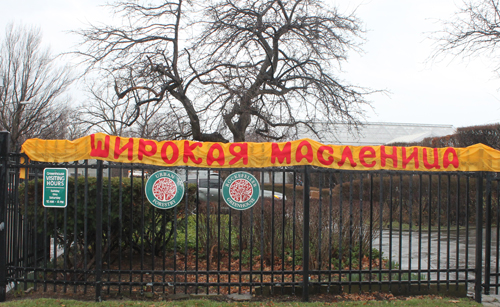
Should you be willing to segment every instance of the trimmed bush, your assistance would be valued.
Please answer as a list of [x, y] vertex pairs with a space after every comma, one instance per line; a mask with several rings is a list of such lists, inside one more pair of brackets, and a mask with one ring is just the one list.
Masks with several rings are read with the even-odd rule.
[[[164, 210], [156, 208], [149, 203], [144, 193], [144, 188], [140, 180], [131, 181], [127, 178], [103, 178], [103, 201], [101, 213], [96, 212], [96, 178], [90, 176], [86, 182], [84, 177], [79, 177], [76, 182], [73, 176], [68, 179], [68, 205], [66, 209], [54, 208], [43, 208], [42, 203], [42, 196], [43, 183], [41, 179], [28, 181], [19, 187], [20, 212], [25, 212], [25, 191], [27, 187], [28, 220], [34, 222], [36, 218], [38, 232], [42, 233], [47, 225], [47, 236], [57, 236], [58, 244], [72, 253], [77, 252], [78, 258], [68, 257], [70, 267], [83, 267], [83, 262], [87, 263], [87, 268], [93, 267], [96, 247], [96, 214], [102, 214], [102, 250], [104, 256], [118, 249], [125, 250], [130, 249], [143, 252], [159, 254], [166, 248], [171, 245], [174, 229], [173, 223], [177, 220], [178, 225], [184, 225], [180, 222], [186, 217], [184, 200], [173, 210]], [[196, 187], [188, 186], [188, 194], [191, 201], [194, 196]], [[71, 263], [72, 259], [77, 259], [77, 263]], [[88, 255], [88, 259], [84, 259], [84, 255]]]

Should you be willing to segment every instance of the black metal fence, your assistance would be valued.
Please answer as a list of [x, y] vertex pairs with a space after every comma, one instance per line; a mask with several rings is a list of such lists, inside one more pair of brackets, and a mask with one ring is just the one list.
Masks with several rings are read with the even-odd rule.
[[[172, 170], [185, 178], [187, 188], [182, 202], [173, 209], [164, 210], [153, 207], [145, 198], [144, 187], [148, 176], [161, 168], [151, 165], [117, 164], [99, 161], [84, 161], [60, 164], [29, 162], [21, 154], [1, 155], [0, 197], [2, 201], [0, 214], [0, 254], [0, 301], [5, 300], [7, 290], [24, 290], [66, 292], [94, 295], [96, 300], [111, 295], [219, 294], [240, 293], [301, 295], [307, 302], [310, 292], [330, 293], [372, 291], [389, 291], [395, 293], [427, 293], [446, 292], [462, 294], [473, 291], [477, 301], [481, 301], [481, 293], [499, 292], [499, 252], [500, 188], [496, 174], [478, 173], [423, 173], [378, 171], [354, 172], [306, 167], [279, 169], [244, 169], [259, 179], [263, 192], [257, 204], [249, 210], [239, 211], [231, 209], [224, 203], [217, 188], [225, 177], [238, 170], [177, 168]], [[42, 172], [47, 167], [68, 169], [70, 175], [68, 187], [68, 206], [64, 208], [47, 208], [42, 206]], [[219, 182], [204, 189], [196, 184], [201, 179]], [[270, 198], [265, 191], [276, 192]]]

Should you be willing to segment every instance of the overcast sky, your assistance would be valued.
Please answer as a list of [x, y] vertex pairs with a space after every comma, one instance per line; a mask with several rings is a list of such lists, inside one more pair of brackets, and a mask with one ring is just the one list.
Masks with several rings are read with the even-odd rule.
[[[363, 54], [351, 54], [340, 77], [354, 84], [375, 89], [384, 89], [388, 91], [388, 95], [376, 94], [371, 97], [373, 109], [367, 112], [367, 121], [432, 124], [450, 124], [456, 127], [500, 122], [500, 79], [492, 71], [493, 63], [486, 57], [480, 57], [468, 60], [446, 58], [439, 62], [429, 62], [428, 59], [433, 50], [432, 41], [427, 38], [430, 32], [440, 30], [439, 19], [448, 19], [456, 10], [462, 0], [425, 0], [415, 1], [393, 0], [335, 0], [340, 10], [346, 12], [356, 9], [356, 14], [364, 23], [367, 30]], [[110, 14], [101, 5], [106, 1], [90, 0], [20, 0], [14, 1], [2, 0], [2, 8], [0, 14], [0, 36], [2, 36], [7, 23], [12, 22], [39, 26], [43, 33], [44, 43], [50, 46], [54, 53], [70, 51], [79, 38], [68, 32], [83, 27], [85, 23], [109, 20]], [[81, 95], [75, 95], [78, 102], [84, 103]]]

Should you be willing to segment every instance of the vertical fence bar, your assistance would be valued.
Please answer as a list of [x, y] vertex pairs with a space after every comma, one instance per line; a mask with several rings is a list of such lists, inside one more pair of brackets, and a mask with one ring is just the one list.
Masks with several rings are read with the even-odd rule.
[[441, 272], [441, 199], [442, 191], [441, 184], [442, 178], [441, 173], [438, 173], [437, 194], [437, 271], [436, 275], [437, 281], [437, 288], [439, 292], [440, 290]]
[[428, 235], [427, 250], [427, 271], [428, 269], [427, 276], [427, 288], [430, 289], [431, 283], [431, 252], [432, 242], [431, 238], [432, 224], [432, 214], [431, 210], [432, 204], [432, 179], [433, 177], [430, 173], [428, 176], [428, 202], [427, 206], [428, 216], [428, 230], [427, 237]]
[[[11, 197], [11, 204], [9, 204], [9, 207], [14, 209], [13, 216], [12, 238], [13, 240], [12, 244], [13, 256], [14, 264], [16, 267], [21, 265], [22, 261], [22, 256], [23, 232], [22, 228], [23, 222], [22, 211], [19, 206], [18, 188], [19, 186], [19, 176], [16, 171], [14, 174], [9, 174], [9, 181], [8, 185], [10, 189], [9, 193]], [[16, 269], [12, 271], [14, 279], [14, 288], [17, 292], [19, 284], [20, 270]], [[46, 246], [45, 244], [46, 250], [50, 255], [50, 237], [45, 235]], [[46, 278], [44, 278], [45, 286], [44, 292], [46, 290]]]
[[412, 236], [413, 230], [412, 226], [413, 226], [412, 222], [413, 192], [413, 174], [409, 174], [409, 201], [408, 205], [409, 215], [409, 222], [408, 243], [409, 250], [408, 255], [408, 287], [411, 288], [412, 274]]
[[460, 181], [461, 177], [457, 174], [456, 176], [457, 180], [456, 204], [456, 227], [457, 231], [456, 238], [456, 253], [455, 251], [456, 257], [456, 271], [455, 275], [456, 283], [455, 289], [458, 290], [459, 286], [459, 280], [460, 258], [460, 220], [461, 216], [460, 211]]
[[[274, 268], [275, 250], [275, 239], [274, 241], [276, 227], [275, 224], [275, 207], [274, 196], [271, 200], [271, 208], [272, 206], [271, 215], [271, 294], [274, 295], [274, 282], [275, 278], [274, 274], [275, 266]], [[273, 171], [271, 176], [272, 180], [272, 189], [274, 192], [274, 173]], [[264, 178], [264, 173], [261, 172], [261, 178]], [[264, 182], [262, 182], [261, 186], [264, 186]]]
[[[282, 265], [282, 275], [281, 282], [284, 283], [285, 281], [285, 237], [286, 227], [285, 229], [286, 223], [286, 212], [285, 201], [285, 197], [283, 197], [281, 201], [282, 213]], [[286, 175], [284, 171], [283, 170], [282, 177], [282, 192], [283, 196], [286, 195], [285, 185], [286, 179]], [[281, 293], [284, 294], [284, 290], [285, 288], [283, 285]], [[273, 188], [273, 193], [274, 191], [274, 186]]]
[[379, 291], [383, 290], [382, 289], [382, 271], [383, 267], [382, 263], [383, 257], [382, 259], [383, 227], [383, 209], [384, 205], [383, 192], [383, 173], [380, 173], [379, 186], [379, 240], [379, 257], [378, 261], [379, 271], [379, 275], [378, 273], [379, 278], [378, 282], [379, 286]]
[[[262, 286], [264, 282], [263, 274], [264, 270], [264, 244], [265, 240], [264, 233], [265, 225], [264, 196], [263, 192], [264, 193], [263, 189], [261, 189], [260, 206], [260, 225], [261, 223], [260, 232], [260, 239], [261, 237], [260, 244], [260, 282]], [[261, 184], [262, 187], [264, 184], [264, 177], [262, 172], [260, 172]], [[271, 288], [270, 287], [271, 291], [273, 290], [272, 286]]]
[[393, 244], [393, 192], [393, 175], [391, 172], [389, 175], [389, 262], [389, 274], [388, 278], [389, 282], [389, 287], [391, 293], [393, 288], [392, 278], [393, 260], [392, 256]]
[[[108, 197], [107, 201], [108, 205], [107, 216], [107, 222], [108, 224], [106, 236], [107, 254], [107, 271], [108, 269], [107, 280], [108, 284], [107, 289], [107, 294], [110, 294], [110, 290], [111, 286], [109, 283], [112, 277], [110, 272], [111, 268], [111, 252], [112, 247], [111, 246], [112, 242], [111, 238], [112, 234], [111, 224], [112, 210], [112, 180], [111, 182], [112, 175], [112, 171], [111, 162], [108, 162], [108, 169], [107, 173], [108, 177]], [[119, 228], [120, 233], [122, 228]]]
[[95, 275], [95, 298], [96, 302], [101, 302], [101, 293], [102, 285], [101, 281], [102, 273], [102, 215], [102, 208], [103, 172], [103, 161], [99, 160], [97, 162], [97, 167], [96, 194], [96, 236]]
[[351, 293], [352, 286], [351, 281], [352, 283], [352, 266], [353, 244], [352, 240], [353, 236], [353, 176], [352, 172], [350, 173], [349, 174], [349, 251], [348, 255], [349, 255], [348, 263], [349, 275], [348, 279], [349, 283], [348, 293]]
[[[88, 233], [88, 216], [89, 212], [88, 211], [89, 185], [88, 181], [89, 175], [89, 170], [88, 166], [89, 166], [88, 160], [85, 160], [84, 165], [85, 165], [84, 178], [85, 182], [84, 189], [84, 251], [83, 255], [84, 259], [83, 261], [84, 275], [84, 282], [85, 280], [84, 289], [84, 293], [87, 294], [88, 268], [88, 237], [87, 239]], [[46, 208], [44, 208], [44, 238], [46, 233], [45, 228], [46, 230]], [[44, 258], [44, 265], [46, 268], [46, 261]], [[44, 273], [44, 281], [45, 279], [45, 271]], [[44, 289], [46, 286], [44, 283]]]
[[[29, 228], [28, 207], [29, 206], [25, 205], [24, 211], [23, 226], [23, 261], [25, 268], [31, 265], [29, 262], [30, 247], [34, 242], [29, 236]], [[27, 205], [28, 203], [28, 189], [24, 189], [24, 200]], [[20, 176], [20, 172], [23, 171], [26, 176], [25, 178], [29, 181], [29, 177], [27, 174], [27, 167], [25, 170], [21, 170], [21, 168], [16, 176]], [[24, 269], [24, 280], [28, 279], [28, 270]], [[24, 281], [24, 290], [28, 290], [28, 283]], [[16, 163], [20, 163], [20, 157], [16, 157]], [[57, 241], [54, 237], [54, 245], [57, 245]], [[58, 258], [55, 252], [54, 254], [54, 258]], [[16, 188], [19, 189], [19, 186]], [[56, 268], [56, 266], [53, 267]], [[19, 183], [20, 185], [20, 180]]]
[[[370, 180], [369, 185], [369, 196], [370, 210], [369, 231], [370, 236], [373, 236], [374, 231], [373, 228], [373, 204], [374, 206], [373, 199], [373, 173], [369, 173], [369, 176], [368, 174]], [[369, 292], [373, 291], [372, 290], [372, 280], [373, 276], [372, 272], [373, 266], [373, 241], [370, 237], [369, 244], [369, 273], [370, 271], [369, 278]]]
[[[74, 227], [73, 232], [74, 236], [73, 238], [73, 242], [77, 242], [77, 236], [78, 230], [77, 232], [78, 222], [78, 194], [79, 190], [78, 175], [78, 162], [75, 162], [75, 166], [74, 171], [75, 175], [74, 180], [74, 218], [73, 223]], [[74, 284], [73, 285], [73, 293], [77, 293], [77, 271], [76, 273], [77, 268], [78, 244], [73, 244], [73, 251], [74, 255], [73, 262], [74, 263], [73, 268], [72, 280]], [[38, 182], [37, 173], [35, 173], [35, 182]], [[35, 185], [35, 197], [37, 191], [36, 189], [37, 185]], [[37, 229], [36, 223], [37, 219], [35, 219], [35, 229]], [[37, 216], [36, 211], [36, 205], [35, 208], [35, 216]], [[36, 287], [36, 282], [35, 285]]]
[[[403, 240], [402, 233], [403, 231], [402, 227], [403, 221], [402, 217], [403, 213], [402, 207], [403, 209], [403, 176], [401, 173], [399, 176], [399, 196], [398, 194], [399, 202], [399, 229], [398, 256], [399, 267], [398, 282], [398, 287], [399, 291], [401, 291], [402, 269], [403, 269], [402, 256], [402, 248]], [[411, 228], [410, 231], [411, 233]]]
[[[418, 223], [419, 224], [418, 231], [418, 291], [421, 291], [422, 261], [422, 197], [423, 199], [422, 190], [422, 186], [423, 182], [422, 178], [422, 174], [419, 174], [418, 177], [419, 186], [418, 191], [419, 196], [418, 203], [419, 208]], [[428, 227], [430, 228], [430, 224]]]
[[361, 292], [362, 286], [362, 275], [363, 267], [362, 262], [363, 256], [364, 256], [362, 251], [363, 249], [363, 241], [362, 243], [363, 237], [363, 204], [363, 175], [364, 174], [360, 173], [359, 180], [360, 180], [359, 191], [359, 205], [360, 215], [359, 226], [360, 228], [359, 233], [360, 231], [359, 240], [359, 292]]
[[475, 302], [481, 303], [482, 299], [481, 295], [482, 291], [482, 240], [483, 208], [483, 173], [478, 171], [476, 178], [476, 195], [477, 199], [476, 206], [476, 247], [475, 272]]
[[449, 291], [450, 279], [450, 237], [451, 231], [450, 233], [451, 223], [450, 211], [451, 201], [451, 187], [450, 189], [451, 181], [450, 174], [448, 174], [447, 177], [447, 188], [446, 192], [447, 196], [447, 208], [446, 212], [447, 224], [447, 249], [446, 256], [447, 254], [446, 267], [446, 287], [447, 291]]
[[492, 206], [491, 197], [491, 177], [490, 173], [486, 173], [486, 193], [485, 197], [486, 201], [485, 215], [486, 213], [485, 220], [486, 223], [485, 228], [484, 240], [485, 244], [485, 274], [484, 281], [485, 279], [484, 292], [488, 296], [490, 293], [490, 281], [491, 259], [491, 228], [492, 224], [491, 213], [491, 204]]
[[304, 220], [304, 224], [303, 255], [303, 286], [302, 301], [307, 302], [309, 301], [309, 255], [309, 238], [310, 216], [309, 208], [310, 202], [310, 177], [309, 170], [308, 166], [304, 166], [304, 178], [303, 182], [304, 186], [303, 191], [303, 198], [304, 214], [303, 218]]
[[[195, 248], [196, 252], [195, 259], [196, 284], [195, 294], [198, 294], [199, 272], [199, 257], [200, 249], [199, 234], [200, 228], [199, 230], [200, 217], [200, 212], [199, 189], [196, 189], [195, 197], [196, 201], [196, 218], [195, 231], [196, 235], [195, 240]], [[166, 246], [164, 243], [163, 262], [163, 270], [165, 270], [165, 264]], [[186, 182], [189, 177], [189, 172], [190, 171], [186, 170]], [[163, 218], [163, 225], [165, 225], [165, 219], [166, 215], [164, 213]], [[196, 182], [198, 182], [198, 173], [196, 173]], [[165, 275], [163, 275], [163, 281], [165, 284]], [[163, 287], [163, 292], [165, 295], [165, 287]], [[240, 232], [240, 238], [241, 236], [241, 230]], [[241, 254], [240, 257], [241, 260]], [[207, 281], [208, 283], [208, 278]]]
[[[67, 226], [68, 218], [68, 207], [66, 203], [66, 207], [64, 209], [64, 236], [63, 240], [64, 248], [63, 252], [64, 258], [63, 268], [64, 272], [64, 287], [63, 292], [66, 293], [68, 284], [66, 283], [68, 282], [67, 277], [68, 261], [69, 247], [67, 243], [66, 244], [68, 237], [67, 231], [68, 225]], [[28, 204], [28, 189], [25, 189], [25, 204]], [[26, 174], [25, 178], [29, 178], [28, 174]], [[36, 216], [35, 214], [35, 218], [36, 220]]]
[[[34, 263], [33, 267], [35, 268], [34, 273], [34, 291], [38, 291], [37, 283], [38, 285], [38, 277], [39, 275], [37, 271], [38, 267], [38, 262], [39, 258], [38, 253], [40, 248], [39, 245], [41, 240], [40, 239], [40, 235], [37, 233], [37, 238], [35, 241], [35, 246]], [[39, 170], [35, 168], [34, 173], [34, 182], [37, 183], [38, 181]], [[38, 184], [35, 184], [34, 191], [35, 200], [36, 199], [38, 199]], [[35, 218], [34, 221], [34, 227], [33, 229], [37, 232], [38, 232], [38, 227], [37, 218]], [[38, 218], [37, 207], [35, 202], [34, 211], [34, 216]], [[28, 176], [25, 178], [29, 178]], [[25, 163], [28, 164], [28, 162]], [[42, 245], [43, 247], [43, 242]]]
[[[140, 205], [141, 211], [141, 227], [140, 225], [141, 231], [140, 238], [141, 238], [140, 265], [140, 279], [141, 287], [144, 287], [144, 273], [145, 252], [144, 248], [145, 242], [145, 235], [144, 231], [145, 227], [145, 220], [144, 216], [145, 214], [144, 193], [141, 193], [141, 201]], [[142, 172], [140, 180], [141, 184], [141, 189], [145, 188], [144, 187], [144, 174], [142, 169], [141, 173]], [[144, 288], [142, 288], [140, 293], [143, 293]], [[176, 212], [174, 216], [177, 216]]]
[[466, 184], [465, 188], [466, 194], [465, 200], [466, 216], [465, 220], [466, 222], [466, 228], [465, 233], [466, 231], [465, 252], [465, 278], [467, 285], [469, 281], [469, 221], [470, 215], [469, 217], [470, 211], [469, 212], [470, 206], [470, 176], [466, 176]]
[[[185, 274], [185, 279], [187, 282], [188, 278], [187, 272], [188, 270], [188, 236], [189, 222], [189, 218], [191, 215], [190, 211], [189, 213], [188, 190], [187, 185], [186, 183], [185, 195], [184, 194], [185, 210], [185, 217], [186, 215], [185, 221], [186, 219], [185, 226], [185, 236], [184, 241], [185, 239], [185, 258], [184, 269], [186, 273]], [[155, 253], [153, 251], [152, 256], [152, 265], [153, 275], [151, 281], [154, 285], [155, 280], [154, 276], [155, 262], [154, 257]], [[186, 176], [185, 179], [187, 183], [188, 180], [188, 172], [186, 172]], [[231, 263], [230, 251], [229, 254], [229, 267]], [[187, 293], [187, 284], [185, 287], [185, 293]], [[153, 223], [153, 229], [156, 229], [156, 227]], [[229, 238], [229, 240], [229, 248], [230, 250], [230, 245], [231, 243]], [[154, 293], [154, 289], [152, 287], [152, 293]], [[155, 218], [154, 217], [153, 221], [154, 222], [157, 219]], [[219, 175], [219, 179], [220, 181], [220, 177]], [[154, 250], [154, 246], [153, 244], [153, 248]]]
[[496, 204], [496, 228], [496, 257], [495, 261], [496, 265], [495, 284], [495, 292], [498, 296], [499, 292], [499, 264], [500, 266], [499, 262], [500, 256], [499, 258], [500, 250], [500, 229], [499, 225], [500, 219], [500, 196], [499, 198], [500, 192], [500, 186], [498, 181], [496, 181], [496, 193], [497, 197]]
[[296, 216], [297, 184], [297, 175], [295, 169], [293, 172], [293, 191], [292, 202], [293, 200], [292, 207], [292, 282], [293, 284], [292, 293], [295, 294], [296, 284], [295, 286], [296, 271], [295, 273], [296, 263], [296, 223], [297, 221]]
[[8, 204], [7, 197], [8, 189], [7, 191], [8, 181], [8, 158], [10, 134], [3, 130], [0, 134], [0, 162], [1, 166], [0, 171], [0, 302], [4, 302], [6, 298], [6, 257], [8, 250], [6, 242], [6, 226], [5, 219], [7, 211], [6, 209]]
[[328, 228], [329, 232], [328, 247], [328, 254], [329, 256], [327, 260], [328, 260], [328, 284], [327, 293], [329, 293], [331, 288], [332, 278], [332, 242], [333, 226], [332, 211], [333, 207], [332, 178], [332, 173], [330, 172], [328, 173], [329, 177], [328, 181], [329, 197], [329, 215]]
[[341, 171], [339, 174], [339, 224], [338, 222], [339, 228], [339, 233], [338, 231], [339, 237], [338, 239], [339, 241], [338, 266], [338, 283], [341, 284], [342, 282], [342, 271], [343, 267], [342, 263], [343, 257], [343, 246], [342, 242], [343, 236], [342, 238], [343, 230], [343, 178], [343, 174]]
[[318, 196], [319, 198], [317, 203], [314, 205], [319, 206], [318, 217], [318, 235], [317, 233], [318, 239], [318, 245], [316, 249], [315, 256], [319, 260], [317, 260], [319, 265], [318, 270], [317, 281], [319, 285], [321, 282], [321, 262], [322, 264], [321, 253], [322, 247], [321, 240], [323, 223], [322, 220], [322, 196], [321, 198], [322, 192], [322, 174], [320, 173], [316, 173], [316, 177], [318, 181], [318, 185], [319, 189]]

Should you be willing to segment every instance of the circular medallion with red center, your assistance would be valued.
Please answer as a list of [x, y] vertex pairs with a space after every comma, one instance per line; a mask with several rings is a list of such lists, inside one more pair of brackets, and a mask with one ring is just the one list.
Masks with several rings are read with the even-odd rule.
[[228, 206], [234, 209], [239, 210], [245, 210], [251, 208], [257, 201], [260, 195], [260, 188], [259, 184], [257, 180], [252, 174], [245, 172], [236, 172], [227, 177], [223, 185], [222, 190], [222, 194], [223, 198]]
[[175, 207], [183, 199], [184, 193], [184, 184], [182, 179], [176, 174], [170, 171], [158, 171], [149, 178], [145, 186], [145, 194], [150, 203], [154, 206], [161, 209], [169, 209]]
[[175, 195], [177, 191], [177, 187], [175, 183], [172, 179], [168, 178], [160, 178], [154, 182], [152, 189], [153, 190], [153, 194], [155, 198], [161, 201], [169, 201], [174, 198]]

